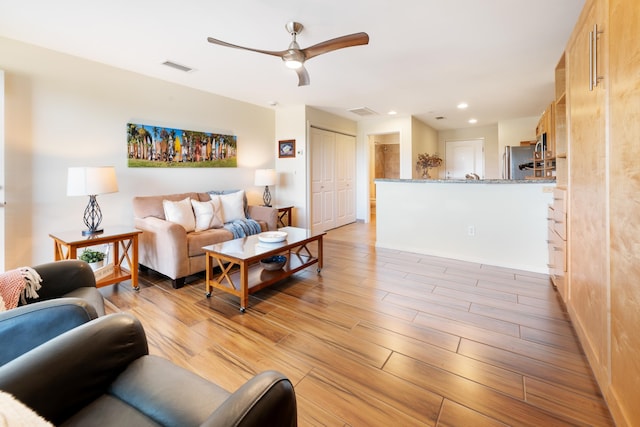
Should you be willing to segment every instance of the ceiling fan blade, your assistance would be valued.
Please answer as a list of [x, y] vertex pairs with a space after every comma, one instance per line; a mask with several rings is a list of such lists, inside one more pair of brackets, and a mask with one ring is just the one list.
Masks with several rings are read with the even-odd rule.
[[233, 48], [251, 51], [264, 54], [281, 57], [287, 52], [286, 50], [282, 51], [270, 51], [251, 48], [236, 45], [232, 44], [210, 37], [206, 38], [210, 43]]
[[310, 80], [309, 75], [304, 66], [303, 66], [295, 70], [297, 71], [299, 81], [298, 86], [305, 86], [310, 84]]
[[349, 47], [368, 44], [369, 40], [368, 33], [361, 32], [339, 37], [319, 43], [304, 49], [302, 49], [306, 59], [310, 59], [316, 56], [336, 50]]

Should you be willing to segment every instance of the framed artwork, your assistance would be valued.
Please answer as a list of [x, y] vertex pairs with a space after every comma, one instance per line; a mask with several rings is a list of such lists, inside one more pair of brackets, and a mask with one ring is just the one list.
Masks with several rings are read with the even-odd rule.
[[279, 158], [295, 158], [295, 140], [281, 140], [278, 142]]
[[127, 154], [129, 167], [166, 167], [183, 168], [202, 167], [206, 168], [217, 167], [237, 167], [237, 137], [233, 135], [228, 135], [198, 131], [169, 128], [139, 124], [127, 123]]

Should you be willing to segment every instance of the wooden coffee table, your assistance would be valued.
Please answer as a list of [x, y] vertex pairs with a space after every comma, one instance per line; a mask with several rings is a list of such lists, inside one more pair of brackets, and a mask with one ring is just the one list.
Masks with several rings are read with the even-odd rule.
[[[260, 241], [258, 235], [254, 235], [204, 247], [206, 259], [206, 296], [210, 298], [212, 290], [216, 288], [236, 296], [240, 297], [240, 311], [244, 313], [248, 305], [249, 295], [275, 283], [295, 273], [317, 263], [317, 269], [318, 275], [323, 267], [323, 249], [322, 240], [325, 232], [313, 234], [310, 230], [293, 227], [283, 227], [278, 230], [287, 232], [287, 238], [284, 242], [272, 243], [264, 243]], [[271, 271], [263, 269], [260, 264], [260, 260], [275, 255], [284, 255], [288, 258], [285, 266], [281, 270]], [[317, 248], [317, 256], [313, 256], [307, 246], [312, 242], [316, 242]], [[213, 273], [215, 267], [220, 267], [220, 274]]]

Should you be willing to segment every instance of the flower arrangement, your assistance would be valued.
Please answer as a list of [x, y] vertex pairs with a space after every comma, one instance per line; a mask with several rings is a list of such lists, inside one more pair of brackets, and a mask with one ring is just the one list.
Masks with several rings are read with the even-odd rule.
[[422, 178], [430, 178], [429, 173], [429, 169], [438, 167], [442, 164], [443, 159], [438, 156], [438, 154], [429, 155], [428, 153], [418, 154], [418, 159], [416, 163], [416, 171], [422, 172]]
[[92, 263], [96, 262], [103, 261], [106, 255], [102, 252], [92, 250], [88, 249], [85, 249], [81, 254], [79, 258], [79, 259], [88, 263]]

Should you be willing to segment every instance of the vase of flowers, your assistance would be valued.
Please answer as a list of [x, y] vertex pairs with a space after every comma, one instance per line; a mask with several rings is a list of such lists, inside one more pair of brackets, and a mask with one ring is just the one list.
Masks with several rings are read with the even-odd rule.
[[105, 254], [102, 252], [89, 249], [85, 249], [82, 253], [79, 258], [81, 260], [87, 262], [94, 271], [99, 268], [103, 266], [104, 262]]
[[427, 179], [431, 178], [429, 174], [429, 169], [436, 168], [440, 166], [443, 160], [436, 154], [431, 155], [427, 153], [418, 154], [418, 159], [416, 165], [416, 171], [422, 173], [422, 178]]

